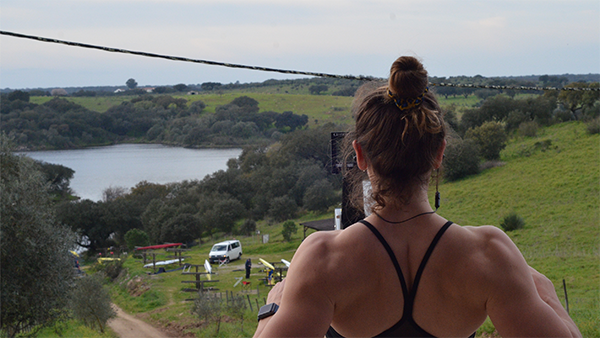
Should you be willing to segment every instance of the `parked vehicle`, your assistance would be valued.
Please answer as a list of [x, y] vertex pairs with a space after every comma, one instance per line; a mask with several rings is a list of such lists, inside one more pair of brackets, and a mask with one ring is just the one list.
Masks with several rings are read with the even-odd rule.
[[241, 243], [237, 240], [230, 240], [214, 244], [209, 254], [209, 259], [210, 263], [222, 262], [224, 261], [228, 263], [229, 261], [241, 258], [242, 254], [242, 248]]

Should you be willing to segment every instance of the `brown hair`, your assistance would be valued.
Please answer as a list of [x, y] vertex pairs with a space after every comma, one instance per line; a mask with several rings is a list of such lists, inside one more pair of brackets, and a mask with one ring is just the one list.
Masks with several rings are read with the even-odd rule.
[[[400, 206], [408, 203], [414, 191], [426, 183], [434, 167], [436, 156], [444, 140], [446, 132], [440, 107], [433, 93], [427, 90], [428, 76], [422, 64], [416, 58], [404, 56], [397, 59], [392, 65], [388, 84], [374, 88], [374, 84], [367, 84], [358, 90], [353, 105], [355, 124], [354, 129], [346, 135], [346, 160], [351, 153], [351, 142], [356, 140], [362, 148], [370, 169], [374, 171], [376, 181], [372, 182], [373, 189], [371, 197], [375, 203], [374, 208], [384, 208], [388, 202]], [[362, 181], [366, 176], [355, 169], [346, 174], [351, 183], [353, 204], [360, 208], [362, 204]], [[411, 108], [400, 108], [398, 102], [415, 99], [423, 95], [419, 104]]]

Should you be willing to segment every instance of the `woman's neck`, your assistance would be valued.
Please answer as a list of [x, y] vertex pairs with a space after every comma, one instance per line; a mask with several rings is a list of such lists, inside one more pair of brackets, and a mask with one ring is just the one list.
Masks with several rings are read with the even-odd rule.
[[409, 199], [408, 203], [402, 204], [392, 202], [390, 203], [386, 203], [386, 206], [382, 208], [375, 208], [374, 213], [381, 219], [389, 223], [402, 223], [410, 220], [416, 216], [420, 216], [434, 213], [435, 212], [428, 200], [427, 189], [420, 189]]

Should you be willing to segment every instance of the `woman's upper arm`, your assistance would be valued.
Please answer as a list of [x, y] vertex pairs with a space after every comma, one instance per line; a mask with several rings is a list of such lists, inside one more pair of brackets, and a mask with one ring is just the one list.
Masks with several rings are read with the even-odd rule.
[[486, 244], [487, 249], [485, 254], [489, 264], [486, 269], [488, 276], [486, 280], [489, 298], [487, 299], [486, 308], [488, 315], [502, 337], [571, 337], [572, 335], [564, 321], [555, 309], [542, 300], [536, 288], [530, 268], [516, 246], [505, 233], [498, 229], [494, 230], [488, 229]]
[[286, 278], [279, 309], [276, 314], [272, 316], [260, 334], [261, 337], [323, 337], [329, 326], [333, 317], [334, 304], [330, 297], [330, 292], [332, 284], [332, 279], [328, 272], [327, 247], [326, 239], [321, 236], [309, 236], [297, 251], [293, 259]]

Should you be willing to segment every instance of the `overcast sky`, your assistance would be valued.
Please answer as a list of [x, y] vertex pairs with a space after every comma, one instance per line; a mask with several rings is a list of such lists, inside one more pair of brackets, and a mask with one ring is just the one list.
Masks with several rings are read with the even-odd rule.
[[[419, 56], [432, 76], [484, 75], [491, 76], [600, 73], [600, 0], [368, 0], [362, 1], [340, 0], [1, 0], [0, 5], [0, 30], [98, 45], [199, 59], [306, 71], [386, 77], [393, 60], [401, 55]], [[127, 79], [134, 78], [140, 86], [187, 84], [210, 82], [261, 82], [268, 79], [295, 78], [287, 75], [145, 58], [20, 39], [0, 34], [0, 88], [20, 88], [124, 85]]]

